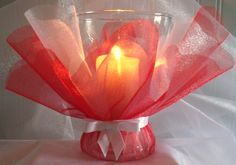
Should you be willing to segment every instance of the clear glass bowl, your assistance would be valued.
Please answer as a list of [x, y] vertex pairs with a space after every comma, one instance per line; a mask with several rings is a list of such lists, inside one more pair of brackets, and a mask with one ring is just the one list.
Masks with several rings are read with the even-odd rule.
[[[109, 37], [113, 37], [109, 42], [122, 40], [126, 39], [130, 39], [131, 35], [132, 40], [145, 48], [146, 53], [151, 56], [155, 57], [158, 49], [152, 50], [160, 43], [149, 43], [153, 37], [151, 33], [148, 32], [148, 27], [152, 26], [152, 29], [156, 27], [158, 31], [159, 42], [163, 42], [170, 30], [171, 26], [171, 17], [167, 14], [156, 13], [148, 12], [141, 12], [130, 10], [122, 10], [117, 10], [92, 11], [88, 12], [79, 14], [79, 20], [80, 32], [84, 50], [85, 56], [89, 56], [91, 51], [95, 50], [104, 45], [102, 45]], [[116, 161], [125, 161], [136, 160], [144, 158], [152, 154], [155, 150], [155, 138], [152, 130], [149, 123], [146, 127], [142, 128], [140, 132], [127, 132], [123, 131], [121, 132], [125, 143], [125, 147], [120, 156], [118, 160], [116, 160], [111, 146], [110, 144], [109, 149], [107, 156], [104, 157], [100, 148], [97, 141], [101, 132], [85, 133], [82, 136], [81, 141], [81, 145], [82, 151], [98, 159]], [[112, 112], [111, 116], [119, 116], [119, 112]], [[112, 120], [119, 120], [119, 117], [113, 117]], [[151, 49], [149, 46], [155, 44]], [[118, 32], [120, 28], [122, 29], [120, 33]], [[117, 35], [112, 36], [115, 32]]]

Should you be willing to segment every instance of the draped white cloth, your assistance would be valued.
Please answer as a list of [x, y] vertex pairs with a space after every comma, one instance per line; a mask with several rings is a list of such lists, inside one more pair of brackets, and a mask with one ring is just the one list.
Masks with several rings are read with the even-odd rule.
[[[111, 162], [98, 161], [89, 157], [81, 152], [78, 139], [81, 133], [78, 129], [79, 121], [56, 113], [44, 107], [9, 92], [4, 89], [4, 83], [8, 70], [17, 58], [7, 45], [5, 39], [8, 34], [18, 27], [26, 23], [23, 12], [35, 4], [48, 2], [44, 0], [37, 1], [35, 0], [20, 0], [10, 5], [0, 9], [0, 45], [0, 130], [0, 153], [0, 164], [55, 164], [79, 164], [83, 165], [95, 163], [99, 165], [107, 164], [116, 164]], [[153, 129], [156, 135], [157, 147], [157, 151], [151, 156], [143, 160], [132, 162], [128, 162], [123, 164], [151, 164], [172, 165], [176, 164], [185, 165], [200, 165], [204, 164], [211, 165], [234, 165], [236, 161], [236, 91], [236, 67], [235, 67], [222, 76], [212, 81], [197, 91], [165, 110], [157, 114], [151, 118]], [[151, 6], [154, 8], [166, 9], [167, 12], [179, 13], [181, 17], [187, 13], [185, 18], [187, 21], [190, 12], [194, 13], [199, 6], [191, 0], [184, 0], [180, 3], [176, 0], [160, 0], [159, 6]], [[101, 8], [100, 4], [115, 5], [111, 3], [98, 3], [95, 6], [92, 1], [87, 0], [85, 4], [80, 5], [83, 10], [94, 6], [93, 10]], [[148, 3], [140, 6], [140, 2], [138, 6], [147, 7]], [[230, 47], [232, 52], [236, 52], [235, 48]], [[122, 5], [127, 5], [124, 0]], [[57, 3], [53, 2], [48, 0], [49, 3]], [[180, 4], [186, 4], [180, 7]], [[193, 6], [187, 8], [185, 6]]]

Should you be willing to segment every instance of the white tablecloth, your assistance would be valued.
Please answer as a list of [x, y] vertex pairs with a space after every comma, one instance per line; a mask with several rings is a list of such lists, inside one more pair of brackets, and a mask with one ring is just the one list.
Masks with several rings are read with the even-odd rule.
[[[157, 144], [155, 154], [143, 160], [124, 163], [125, 164], [151, 164], [172, 165], [176, 164], [185, 165], [199, 165], [203, 164], [214, 165], [234, 165], [236, 161], [236, 142], [232, 131], [214, 120], [183, 100], [173, 106], [151, 118], [153, 128], [155, 132]], [[80, 134], [79, 130], [76, 130], [76, 125], [80, 122], [76, 119], [71, 119], [65, 116], [64, 137], [57, 137], [65, 140], [0, 140], [0, 161], [4, 164], [10, 164], [15, 163], [24, 165], [27, 164], [62, 164], [94, 164], [94, 163], [103, 165], [114, 164], [113, 162], [98, 161], [84, 154], [80, 151], [79, 138]], [[46, 127], [50, 123], [40, 123]], [[191, 96], [187, 99], [196, 99]], [[56, 127], [61, 125], [53, 125]], [[227, 115], [226, 111], [224, 115]]]

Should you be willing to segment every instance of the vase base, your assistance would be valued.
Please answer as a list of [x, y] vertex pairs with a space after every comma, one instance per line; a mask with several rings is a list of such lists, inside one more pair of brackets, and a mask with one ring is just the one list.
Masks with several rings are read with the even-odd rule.
[[154, 150], [142, 155], [143, 156], [139, 156], [139, 158], [137, 155], [133, 156], [128, 156], [126, 155], [125, 157], [119, 156], [121, 157], [117, 160], [116, 161], [115, 157], [107, 157], [99, 156], [88, 153], [85, 151], [82, 152], [89, 156], [95, 159], [107, 161], [122, 162], [130, 161], [134, 161], [144, 159], [148, 157], [154, 153], [155, 152], [155, 148]]
[[150, 125], [149, 123], [148, 125], [140, 130], [140, 132], [127, 132], [121, 131], [122, 136], [124, 140], [125, 144], [124, 150], [122, 152], [117, 161], [110, 143], [107, 155], [105, 157], [103, 154], [97, 142], [98, 138], [99, 138], [100, 132], [84, 133], [81, 138], [81, 148], [83, 152], [92, 157], [100, 160], [113, 161], [121, 162], [126, 161], [138, 160], [143, 159], [149, 156], [155, 152], [155, 138]]

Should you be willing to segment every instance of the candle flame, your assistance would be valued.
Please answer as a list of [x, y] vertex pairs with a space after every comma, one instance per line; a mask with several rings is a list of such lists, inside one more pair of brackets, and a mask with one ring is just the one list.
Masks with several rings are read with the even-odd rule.
[[[124, 54], [122, 50], [119, 46], [115, 45], [114, 45], [111, 50], [110, 52], [111, 58], [112, 58], [116, 61], [117, 67], [117, 71], [120, 76], [121, 74], [121, 60], [123, 55], [124, 57]], [[107, 55], [101, 55], [97, 58], [96, 63], [96, 69], [98, 70], [100, 66], [107, 57]]]
[[122, 50], [119, 46], [115, 45], [116, 46], [113, 46], [111, 50], [111, 54], [114, 56], [117, 61], [117, 69], [119, 74], [121, 74], [121, 58], [123, 54]]

